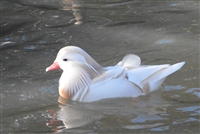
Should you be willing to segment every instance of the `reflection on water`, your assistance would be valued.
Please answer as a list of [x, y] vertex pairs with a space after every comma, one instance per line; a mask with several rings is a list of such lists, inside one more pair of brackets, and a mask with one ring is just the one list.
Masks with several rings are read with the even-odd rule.
[[[199, 39], [200, 35], [199, 30], [199, 1], [194, 0], [190, 1], [184, 1], [180, 0], [174, 1], [159, 1], [151, 0], [147, 1], [135, 0], [51, 0], [30, 1], [26, 0], [2, 0], [0, 45], [1, 51], [1, 91], [0, 95], [1, 103], [0, 108], [2, 109], [1, 118], [1, 126], [0, 131], [3, 133], [49, 133], [53, 132], [74, 133], [184, 133], [199, 133], [199, 117], [200, 111], [199, 102], [200, 98], [199, 77]], [[181, 70], [169, 77], [159, 90], [148, 95], [136, 98], [110, 99], [92, 103], [65, 102], [61, 101], [57, 102], [58, 96], [58, 80], [62, 71], [58, 71], [46, 74], [45, 71], [46, 66], [54, 59], [59, 49], [67, 45], [77, 45], [83, 48], [103, 66], [113, 65], [128, 53], [134, 53], [144, 59], [142, 64], [154, 64], [175, 63], [179, 61], [186, 61], [186, 65]]]
[[[125, 132], [129, 132], [129, 130], [135, 130], [135, 132], [148, 132], [157, 132], [171, 132], [172, 128], [181, 127], [176, 125], [186, 125], [185, 130], [189, 131], [192, 123], [194, 127], [198, 127], [199, 122], [198, 118], [200, 107], [198, 106], [194, 106], [174, 108], [173, 106], [173, 102], [167, 102], [160, 97], [160, 92], [156, 92], [147, 96], [142, 96], [135, 99], [117, 99], [103, 100], [98, 102], [90, 103], [84, 103], [67, 101], [60, 97], [58, 101], [60, 102], [59, 109], [51, 109], [47, 110], [51, 118], [47, 124], [47, 126], [55, 132], [78, 132], [74, 130], [79, 130], [80, 126], [84, 132], [92, 132], [96, 131], [101, 132], [112, 132], [118, 132], [120, 127], [120, 131]], [[180, 110], [184, 114], [184, 118], [176, 117], [171, 116], [173, 115], [180, 114]], [[188, 112], [185, 115], [184, 112]]]
[[[81, 104], [76, 103], [72, 104], [74, 103], [70, 104], [69, 102], [67, 103], [61, 104], [58, 106], [61, 108], [56, 111], [57, 110], [49, 110], [47, 111], [53, 114], [53, 118], [47, 124], [51, 129], [52, 127], [54, 131], [64, 131], [61, 129], [67, 129], [74, 128], [78, 127], [83, 126], [90, 123], [100, 119], [102, 118], [101, 112], [100, 114], [97, 110], [90, 109], [85, 107]], [[61, 122], [62, 122], [62, 124], [58, 123]], [[60, 102], [60, 97], [59, 100]], [[63, 123], [63, 127], [62, 125]]]
[[75, 19], [70, 20], [70, 22], [76, 21], [75, 22], [74, 24], [81, 24], [83, 23], [86, 16], [87, 15], [83, 15], [86, 14], [84, 7], [82, 9], [82, 7], [84, 3], [85, 2], [83, 2], [79, 0], [63, 0], [61, 1], [60, 1], [62, 5], [64, 5], [62, 8], [62, 10], [72, 10], [73, 12], [73, 16], [74, 14]]
[[[134, 3], [134, 1], [129, 1], [116, 0], [118, 1], [113, 0], [112, 2], [100, 0], [96, 1], [90, 0], [85, 1], [79, 0], [63, 0], [59, 2], [63, 5], [65, 5], [61, 8], [59, 9], [64, 10], [69, 10], [73, 11], [73, 14], [75, 18], [69, 21], [71, 22], [75, 21], [74, 25], [75, 24], [81, 24], [84, 22], [97, 22], [95, 21], [99, 18], [96, 17], [105, 17], [109, 20], [107, 21], [112, 21], [112, 17], [119, 14], [116, 13], [120, 11], [115, 10], [117, 9], [126, 8], [127, 12], [122, 14], [126, 14], [128, 18], [129, 11], [130, 12], [131, 12], [130, 5]], [[146, 21], [137, 21], [139, 20], [131, 21], [129, 23], [129, 19], [125, 20], [124, 18], [122, 19], [119, 17], [115, 17], [113, 18], [121, 20], [120, 22], [115, 22], [112, 24], [105, 25], [109, 27], [114, 26], [125, 25], [137, 23], [143, 23]], [[125, 15], [121, 15], [122, 18]], [[122, 13], [121, 11], [120, 14]], [[96, 13], [93, 13], [94, 12]]]

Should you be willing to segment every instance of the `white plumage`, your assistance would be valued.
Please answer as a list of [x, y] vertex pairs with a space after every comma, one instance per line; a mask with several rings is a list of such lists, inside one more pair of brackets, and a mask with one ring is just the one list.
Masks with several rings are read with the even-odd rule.
[[186, 62], [182, 62], [172, 65], [167, 64], [163, 65], [142, 66], [140, 58], [136, 55], [130, 54], [126, 55], [117, 65], [108, 67], [102, 67], [90, 56], [85, 51], [78, 47], [74, 46], [68, 46], [61, 49], [58, 53], [56, 58], [54, 62], [51, 66], [46, 69], [46, 71], [54, 70], [60, 68], [64, 71], [63, 72], [59, 81], [59, 94], [63, 97], [67, 99], [71, 99], [75, 101], [88, 102], [97, 101], [103, 99], [109, 98], [124, 97], [136, 97], [141, 95], [145, 95], [159, 88], [167, 76], [173, 73], [181, 68]]

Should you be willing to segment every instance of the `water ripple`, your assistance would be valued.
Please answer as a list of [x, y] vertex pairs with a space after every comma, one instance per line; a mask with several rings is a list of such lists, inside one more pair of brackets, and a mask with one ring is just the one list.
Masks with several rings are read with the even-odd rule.
[[175, 109], [178, 110], [179, 110], [183, 112], [189, 112], [194, 111], [200, 108], [200, 106], [188, 106], [190, 107], [177, 108]]
[[159, 116], [155, 115], [145, 114], [147, 115], [141, 115], [136, 118], [135, 118], [131, 121], [135, 123], [137, 122], [141, 122], [152, 121], [158, 120], [162, 120], [164, 119]]
[[180, 124], [190, 122], [199, 122], [199, 120], [194, 118], [182, 118], [184, 119], [180, 119], [173, 122], [172, 124]]

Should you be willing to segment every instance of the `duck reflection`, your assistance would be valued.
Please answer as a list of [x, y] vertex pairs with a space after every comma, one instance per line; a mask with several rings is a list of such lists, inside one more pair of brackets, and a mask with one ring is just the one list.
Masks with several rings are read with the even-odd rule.
[[[50, 116], [51, 120], [47, 124], [48, 127], [52, 129], [56, 132], [71, 131], [66, 129], [71, 129], [84, 126], [92, 123], [99, 120], [109, 122], [109, 120], [112, 122], [114, 118], [117, 123], [121, 124], [121, 127], [127, 129], [136, 129], [152, 127], [163, 125], [168, 118], [170, 118], [169, 114], [167, 113], [167, 109], [170, 108], [171, 104], [162, 99], [160, 93], [162, 92], [156, 92], [147, 96], [141, 96], [133, 99], [133, 98], [108, 99], [96, 102], [90, 103], [85, 103], [70, 101], [60, 97], [58, 99], [59, 104], [59, 108], [55, 108], [48, 110], [48, 119]], [[130, 125], [125, 125], [120, 123], [119, 116], [125, 123]], [[147, 124], [141, 127], [141, 123], [145, 123]]]
[[51, 128], [56, 132], [60, 131], [63, 129], [69, 129], [83, 126], [88, 124], [94, 121], [101, 119], [103, 116], [97, 111], [83, 106], [82, 104], [66, 100], [61, 97], [59, 97], [58, 102], [60, 103], [59, 108], [58, 110], [48, 110], [47, 112], [54, 116], [51, 119], [47, 124], [48, 127]]

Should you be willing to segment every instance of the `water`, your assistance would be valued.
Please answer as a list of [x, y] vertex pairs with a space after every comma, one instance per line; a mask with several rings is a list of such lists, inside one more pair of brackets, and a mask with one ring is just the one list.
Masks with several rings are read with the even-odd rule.
[[[2, 0], [1, 5], [1, 80], [1, 133], [116, 133], [199, 133], [199, 119], [200, 109], [199, 102], [200, 98], [199, 77], [199, 1], [195, 0], [187, 1], [175, 0], [177, 1], [162, 1], [148, 0], [144, 1], [136, 0], [112, 0], [108, 1], [104, 0], [42, 0], [38, 1], [24, 0]], [[45, 68], [51, 64], [55, 57], [59, 49], [67, 45], [74, 45], [79, 46], [87, 51], [96, 60], [103, 66], [112, 65], [116, 64], [122, 57], [128, 53], [134, 53], [140, 56], [142, 60], [142, 64], [153, 64], [174, 63], [182, 61], [186, 61], [186, 65], [179, 71], [169, 77], [160, 89], [148, 95], [136, 98], [110, 99], [92, 103], [67, 102], [59, 98], [57, 88], [61, 71], [57, 71], [49, 73], [45, 73]]]

